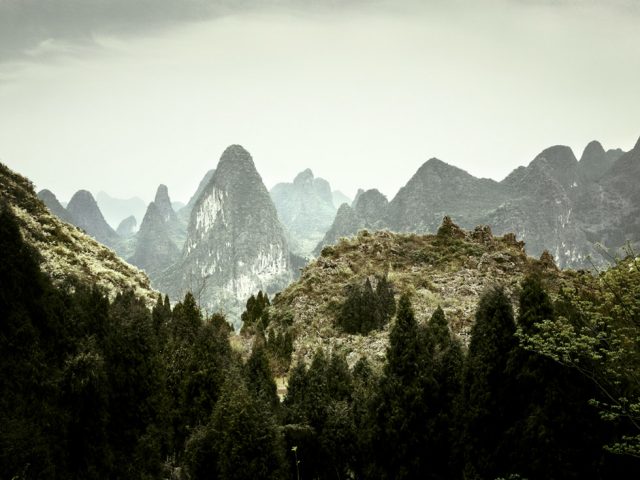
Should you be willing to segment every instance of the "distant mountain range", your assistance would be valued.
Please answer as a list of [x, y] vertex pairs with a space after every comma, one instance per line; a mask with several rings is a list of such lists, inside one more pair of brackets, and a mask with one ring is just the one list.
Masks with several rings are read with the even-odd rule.
[[318, 256], [324, 246], [334, 244], [342, 237], [354, 235], [360, 230], [388, 230], [407, 233], [435, 233], [445, 215], [467, 230], [481, 224], [489, 226], [497, 236], [513, 231], [519, 240], [523, 240], [530, 255], [539, 256], [545, 249], [551, 253], [560, 267], [583, 268], [606, 261], [598, 254], [599, 244], [613, 252], [628, 243], [638, 246], [640, 240], [640, 141], [628, 153], [618, 149], [606, 151], [599, 142], [590, 142], [578, 160], [569, 147], [555, 146], [544, 150], [526, 166], [519, 167], [501, 181], [479, 178], [435, 158], [426, 161], [390, 201], [376, 189], [359, 191], [352, 203], [341, 193], [332, 190], [328, 181], [315, 177], [309, 168], [298, 174], [291, 183], [280, 183], [267, 191], [249, 153], [236, 144], [224, 152], [216, 169], [208, 171], [188, 204], [176, 213], [165, 185], [159, 186], [154, 202], [147, 206], [142, 222], [136, 222], [134, 215], [125, 215], [116, 232], [106, 222], [97, 203], [88, 191], [78, 191], [65, 209], [50, 191], [42, 190], [39, 195], [50, 211], [62, 219], [79, 227], [148, 273], [155, 287], [177, 299], [188, 290], [196, 290], [202, 305], [210, 309], [223, 309], [237, 315], [247, 297], [261, 289], [273, 293], [286, 286], [303, 263], [299, 256]]
[[526, 243], [528, 253], [537, 256], [548, 249], [561, 267], [583, 268], [606, 261], [599, 253], [598, 243], [614, 252], [629, 242], [636, 245], [640, 240], [639, 210], [640, 200], [637, 186], [640, 181], [640, 140], [633, 149], [626, 153], [619, 149], [605, 151], [599, 142], [590, 142], [579, 161], [568, 146], [554, 146], [543, 151], [527, 166], [518, 168], [500, 182], [475, 177], [460, 169], [434, 158], [424, 163], [407, 183], [388, 204], [378, 191], [360, 192], [352, 207], [344, 205], [339, 209], [333, 224], [315, 250], [317, 255], [324, 245], [333, 244], [340, 236], [349, 236], [364, 228], [374, 230], [384, 228], [398, 232], [434, 233], [444, 216], [448, 215], [463, 228], [470, 229], [479, 224], [488, 224], [496, 234], [513, 232]]
[[310, 256], [313, 249], [322, 238], [331, 225], [336, 213], [336, 207], [334, 203], [335, 193], [331, 191], [329, 182], [321, 178], [315, 178], [311, 170], [306, 169], [295, 177], [292, 183], [280, 183], [271, 188], [270, 195], [277, 210], [279, 218], [290, 235], [291, 249], [302, 256]]

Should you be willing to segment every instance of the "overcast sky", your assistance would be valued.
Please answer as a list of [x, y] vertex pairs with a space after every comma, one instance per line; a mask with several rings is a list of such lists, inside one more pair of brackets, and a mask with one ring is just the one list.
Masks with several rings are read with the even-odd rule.
[[519, 1], [515, 0], [406, 2], [360, 1], [260, 2], [271, 6], [252, 7], [252, 1], [162, 0], [150, 1], [0, 0], [0, 161], [35, 181], [37, 188], [50, 188], [64, 202], [80, 188], [123, 198], [137, 196], [151, 201], [158, 183], [167, 183], [172, 200], [187, 201], [207, 169], [214, 168], [225, 147], [236, 142], [248, 149], [268, 188], [308, 168], [351, 197], [358, 188], [378, 188], [391, 199], [425, 160], [435, 156], [475, 175], [500, 179], [550, 145], [569, 144], [578, 157], [588, 141], [598, 138], [606, 148], [631, 149], [640, 135], [640, 11], [633, 1]]

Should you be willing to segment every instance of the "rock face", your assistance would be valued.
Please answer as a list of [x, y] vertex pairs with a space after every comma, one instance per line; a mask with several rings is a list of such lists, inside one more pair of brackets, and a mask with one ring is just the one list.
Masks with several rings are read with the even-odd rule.
[[352, 207], [345, 203], [341, 205], [330, 228], [316, 247], [313, 253], [317, 256], [320, 254], [324, 246], [331, 245], [337, 243], [340, 238], [344, 237], [348, 237], [356, 233], [360, 230], [366, 228], [365, 220], [357, 215], [355, 211]]
[[4, 165], [0, 163], [0, 201], [6, 202], [17, 216], [24, 239], [40, 252], [42, 259], [41, 269], [49, 275], [55, 284], [59, 284], [76, 279], [93, 283], [105, 289], [111, 298], [124, 290], [133, 290], [135, 294], [144, 299], [150, 307], [156, 303], [158, 293], [151, 289], [149, 280], [144, 273], [123, 261], [112, 251], [74, 226], [64, 222], [50, 212], [37, 197], [29, 180], [13, 172]]
[[38, 197], [45, 205], [51, 213], [55, 215], [62, 220], [68, 223], [74, 224], [75, 223], [72, 217], [63, 205], [59, 202], [57, 198], [50, 190], [45, 189], [38, 192]]
[[195, 193], [189, 200], [186, 206], [181, 209], [177, 212], [178, 216], [183, 223], [187, 226], [189, 221], [191, 212], [192, 211], [200, 196], [203, 192], [211, 180], [212, 177], [215, 172], [215, 168], [208, 171], [200, 182], [198, 187]]
[[125, 239], [134, 235], [136, 231], [137, 223], [136, 218], [132, 215], [131, 215], [120, 222], [117, 228], [116, 232], [121, 238]]
[[83, 230], [100, 242], [111, 247], [115, 247], [118, 242], [118, 236], [114, 230], [107, 224], [94, 198], [91, 193], [85, 190], [80, 190], [74, 194], [69, 203], [67, 209], [75, 225]]
[[[133, 256], [128, 261], [145, 271], [154, 283], [156, 279], [164, 270], [175, 262], [178, 258], [180, 253], [178, 248], [173, 242], [170, 237], [168, 214], [155, 201], [150, 203], [148, 207], [139, 231], [136, 237], [136, 248]], [[172, 209], [173, 217], [176, 216]]]
[[323, 244], [334, 243], [341, 236], [353, 235], [361, 228], [390, 230], [400, 232], [435, 233], [443, 216], [448, 215], [458, 224], [468, 229], [478, 224], [487, 224], [498, 234], [513, 232], [526, 243], [528, 252], [537, 257], [546, 249], [552, 254], [560, 267], [582, 268], [607, 261], [599, 253], [595, 243], [601, 243], [613, 250], [619, 249], [628, 241], [635, 245], [640, 245], [640, 195], [637, 186], [640, 182], [640, 148], [637, 144], [633, 150], [625, 154], [620, 150], [605, 151], [598, 142], [590, 142], [579, 161], [568, 146], [555, 146], [542, 151], [527, 167], [519, 167], [501, 182], [476, 178], [466, 172], [436, 159], [427, 160], [385, 208], [381, 202], [367, 210], [372, 214], [385, 210], [382, 218], [372, 222], [366, 215], [360, 201], [368, 192], [359, 191], [354, 202], [354, 212], [343, 210], [336, 217], [333, 225], [317, 249], [318, 254]]
[[146, 209], [146, 205], [144, 201], [138, 197], [134, 197], [127, 199], [121, 199], [112, 197], [101, 190], [96, 196], [96, 201], [105, 219], [109, 225], [115, 228], [124, 219], [130, 216], [134, 216], [138, 225], [140, 223], [144, 215]]
[[241, 309], [249, 296], [261, 290], [272, 294], [286, 286], [292, 277], [291, 259], [283, 228], [278, 219], [276, 210], [249, 153], [239, 145], [232, 145], [225, 150], [213, 175], [196, 202], [191, 213], [186, 240], [180, 260], [166, 272], [158, 282], [160, 289], [169, 293], [172, 298], [179, 298], [188, 290], [192, 290], [202, 306], [208, 310], [222, 309], [238, 324]]
[[333, 195], [329, 184], [325, 179], [315, 178], [311, 170], [307, 169], [297, 175], [292, 183], [280, 183], [274, 186], [270, 194], [281, 221], [289, 233], [292, 242], [291, 249], [297, 254], [304, 256], [310, 255], [313, 249], [329, 228], [334, 218], [336, 211], [333, 201]]

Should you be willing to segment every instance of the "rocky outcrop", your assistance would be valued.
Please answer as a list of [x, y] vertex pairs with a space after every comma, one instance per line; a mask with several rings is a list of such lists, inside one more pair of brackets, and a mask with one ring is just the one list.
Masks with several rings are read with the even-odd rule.
[[78, 190], [71, 199], [67, 207], [67, 210], [71, 217], [75, 225], [83, 230], [98, 241], [110, 247], [115, 247], [118, 243], [118, 235], [108, 224], [105, 220], [92, 194], [86, 190]]
[[170, 294], [171, 298], [178, 298], [189, 290], [193, 291], [204, 308], [210, 311], [222, 309], [238, 324], [241, 309], [249, 296], [260, 290], [272, 294], [286, 286], [292, 278], [291, 260], [283, 228], [278, 219], [276, 210], [249, 153], [238, 144], [227, 148], [222, 155], [215, 172], [194, 206], [190, 218], [186, 241], [179, 261], [164, 273], [158, 284], [160, 288]]
[[292, 183], [280, 183], [274, 186], [270, 192], [271, 197], [278, 213], [279, 218], [287, 230], [291, 241], [291, 250], [302, 256], [307, 256], [311, 254], [314, 248], [329, 228], [334, 218], [336, 211], [333, 201], [333, 197], [329, 183], [323, 179], [314, 177], [311, 169], [307, 169], [297, 175]]
[[465, 344], [468, 340], [479, 298], [486, 289], [496, 284], [503, 285], [515, 304], [520, 280], [531, 271], [539, 272], [552, 290], [557, 290], [563, 283], [579, 275], [574, 272], [562, 272], [556, 268], [552, 257], [548, 252], [539, 260], [526, 256], [524, 244], [512, 234], [501, 236], [493, 235], [489, 226], [481, 225], [470, 231], [462, 229], [446, 216], [434, 235], [402, 234], [385, 231], [372, 232], [362, 231], [355, 236], [341, 239], [337, 244], [325, 247], [321, 255], [304, 269], [300, 278], [275, 297], [269, 310], [271, 321], [266, 334], [269, 339], [287, 334], [293, 336], [293, 352], [292, 365], [299, 361], [309, 362], [319, 347], [327, 352], [342, 352], [351, 366], [362, 356], [380, 367], [385, 358], [391, 324], [365, 335], [346, 333], [336, 327], [336, 315], [354, 285], [373, 281], [384, 273], [394, 292], [397, 301], [402, 294], [409, 293], [418, 323], [427, 322], [438, 306], [444, 310], [451, 329]]

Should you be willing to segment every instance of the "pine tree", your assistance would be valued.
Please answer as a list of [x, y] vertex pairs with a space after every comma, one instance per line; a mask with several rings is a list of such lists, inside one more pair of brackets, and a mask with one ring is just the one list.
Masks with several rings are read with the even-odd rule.
[[512, 394], [515, 390], [514, 380], [507, 372], [507, 366], [512, 352], [516, 343], [514, 318], [511, 304], [503, 289], [498, 287], [490, 290], [481, 297], [476, 313], [465, 367], [464, 386], [465, 433], [463, 439], [465, 455], [465, 474], [467, 478], [495, 478], [513, 473], [503, 456], [510, 448], [504, 436], [514, 420], [514, 411], [520, 407], [513, 402]]
[[263, 403], [252, 397], [240, 375], [231, 372], [223, 389], [220, 399], [216, 405], [211, 420], [211, 426], [215, 434], [215, 446], [218, 478], [222, 480], [267, 479], [283, 479], [284, 459], [283, 443], [275, 424], [274, 417], [264, 410]]
[[435, 387], [431, 369], [426, 359], [427, 350], [419, 341], [418, 328], [409, 298], [405, 294], [400, 299], [395, 324], [391, 330], [386, 362], [378, 390], [378, 396], [374, 403], [376, 409], [373, 415], [375, 430], [372, 441], [372, 453], [377, 466], [374, 475], [380, 478], [423, 478], [428, 472], [430, 454], [423, 450], [427, 442], [427, 433], [426, 428], [430, 407], [426, 401], [426, 393]]
[[244, 368], [248, 388], [253, 397], [260, 401], [273, 412], [276, 412], [280, 404], [277, 392], [277, 387], [272, 375], [265, 349], [264, 341], [259, 335], [254, 342], [252, 352]]

